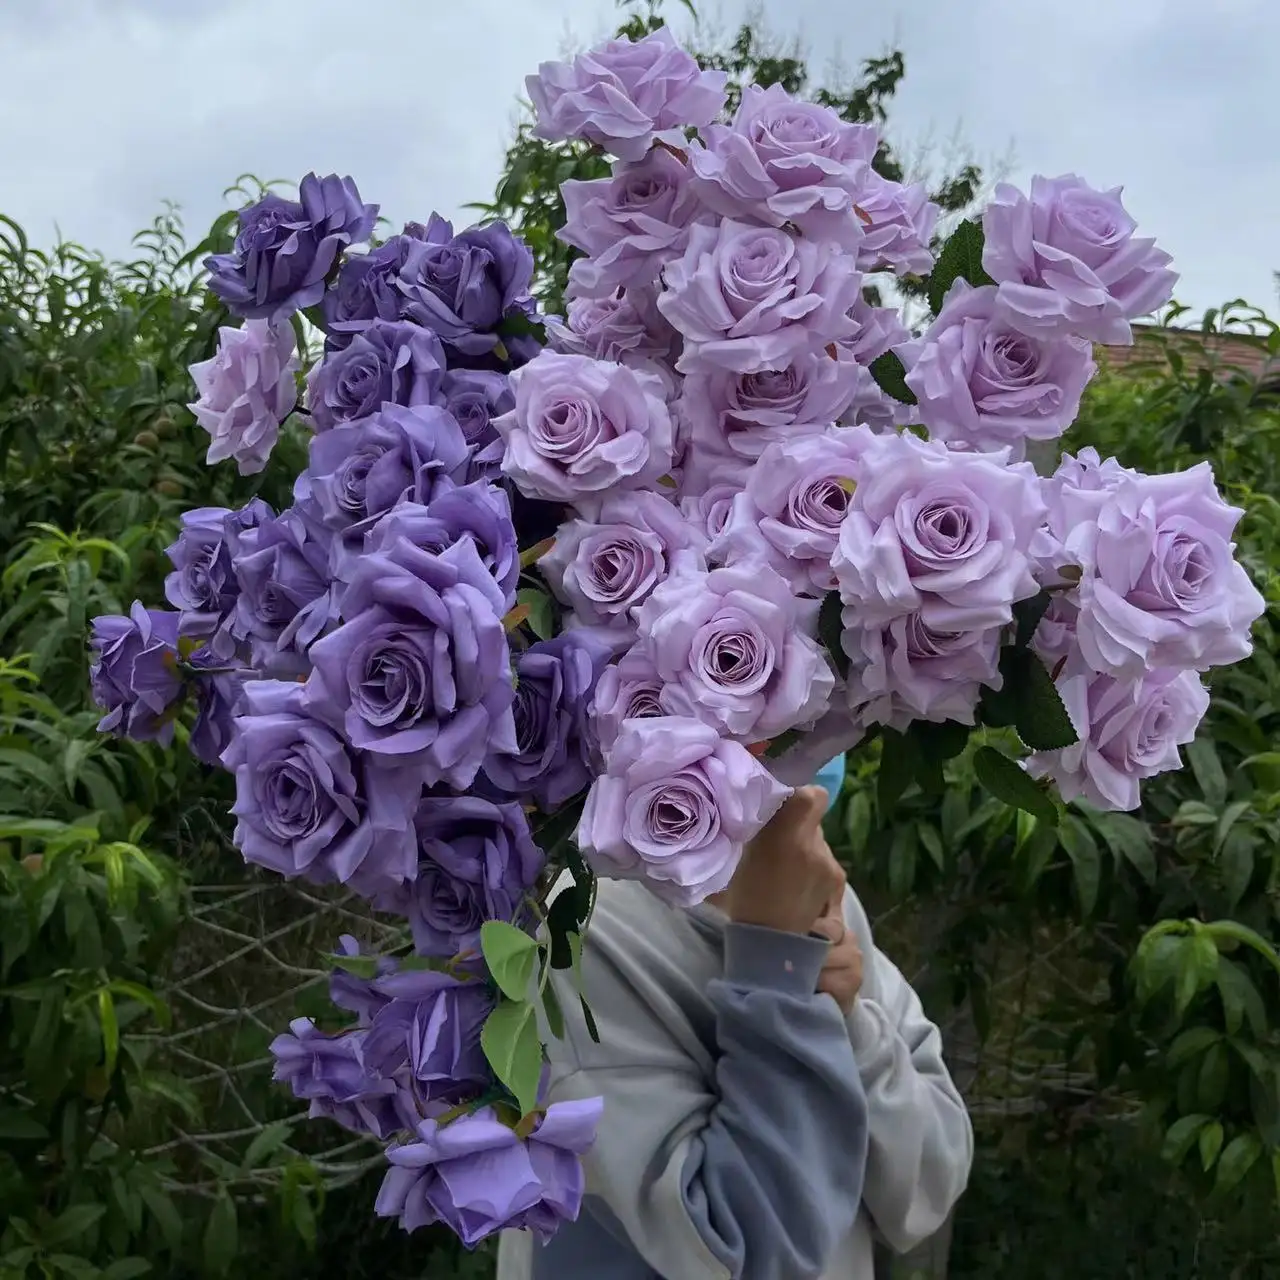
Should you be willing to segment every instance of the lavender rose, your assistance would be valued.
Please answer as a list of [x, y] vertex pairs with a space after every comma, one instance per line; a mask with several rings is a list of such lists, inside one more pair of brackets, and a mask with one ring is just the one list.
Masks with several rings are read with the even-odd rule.
[[596, 872], [609, 878], [641, 880], [662, 899], [681, 908], [695, 905], [728, 886], [745, 845], [770, 819], [790, 793], [741, 744], [724, 739], [717, 729], [694, 718], [667, 716], [626, 721], [607, 758], [606, 769], [592, 784], [577, 832], [577, 844]]
[[527, 496], [555, 502], [579, 504], [615, 488], [643, 488], [656, 482], [672, 465], [673, 427], [660, 382], [653, 375], [579, 356], [545, 352], [512, 375], [515, 394], [515, 409], [493, 421], [507, 445], [503, 468]]
[[411, 247], [425, 237], [425, 227], [409, 223], [401, 233], [366, 253], [346, 256], [336, 280], [323, 299], [323, 326], [327, 335], [326, 346], [330, 351], [347, 344], [352, 335], [361, 331], [377, 320], [394, 321], [401, 319], [405, 300], [402, 277]]
[[566, 320], [548, 319], [546, 329], [549, 346], [556, 352], [581, 355], [643, 368], [650, 362], [668, 362], [678, 337], [657, 309], [655, 292], [637, 288], [620, 295], [598, 298], [575, 296], [568, 299]]
[[514, 748], [509, 650], [502, 623], [506, 600], [469, 539], [463, 539], [437, 555], [415, 546], [402, 535], [389, 538], [380, 549], [361, 556], [342, 599], [343, 624], [310, 648], [313, 669], [305, 688], [305, 705], [312, 714], [341, 729], [352, 746], [383, 761], [409, 767], [421, 782], [469, 788], [488, 751]]
[[686, 483], [682, 488], [679, 506], [684, 517], [711, 542], [718, 538], [726, 526], [732, 510], [733, 503], [745, 483], [745, 467], [734, 462], [710, 469], [698, 485]]
[[939, 206], [929, 199], [925, 186], [920, 183], [905, 185], [882, 176], [869, 166], [863, 171], [862, 181], [855, 194], [858, 217], [863, 233], [857, 248], [859, 268], [868, 272], [889, 268], [899, 275], [928, 275], [933, 268], [934, 258], [929, 246], [940, 212]]
[[778, 228], [791, 223], [808, 238], [833, 242], [856, 251], [863, 235], [862, 222], [855, 214], [855, 193], [865, 186], [867, 172], [879, 144], [874, 126], [846, 123], [833, 109], [797, 100], [778, 83], [767, 87], [746, 85], [732, 125], [711, 124], [703, 133], [705, 147], [692, 149], [689, 159], [698, 195], [714, 211], [727, 218], [754, 221]]
[[234, 842], [245, 860], [288, 878], [303, 878], [317, 884], [343, 883], [367, 897], [377, 897], [416, 873], [416, 846], [411, 825], [422, 780], [413, 770], [380, 768], [352, 748], [307, 710], [303, 686], [294, 681], [254, 680], [244, 686], [242, 710], [222, 762], [236, 777]]
[[633, 614], [666, 575], [671, 554], [684, 549], [700, 554], [705, 547], [705, 538], [660, 493], [640, 491], [606, 496], [593, 520], [574, 519], [559, 529], [552, 549], [537, 562], [542, 575], [559, 599], [572, 608], [575, 623], [608, 627], [633, 633]]
[[1157, 667], [1126, 680], [1093, 673], [1076, 663], [1056, 683], [1080, 740], [1061, 751], [1033, 755], [1027, 764], [1031, 775], [1052, 777], [1064, 802], [1081, 798], [1104, 810], [1134, 810], [1140, 805], [1140, 780], [1182, 767], [1179, 746], [1190, 743], [1209, 705], [1209, 695], [1196, 673]]
[[467, 470], [467, 480], [500, 480], [503, 451], [502, 439], [492, 424], [494, 418], [514, 408], [514, 398], [507, 375], [486, 370], [456, 369], [446, 373], [441, 386], [441, 403], [458, 423], [471, 452]]
[[865, 434], [862, 476], [842, 525], [832, 564], [844, 604], [857, 612], [862, 625], [882, 624], [930, 605], [931, 625], [943, 632], [969, 632], [1010, 623], [1013, 604], [1039, 591], [1027, 550], [1045, 518], [1036, 475], [1029, 464], [1009, 464], [1006, 453], [961, 454], [908, 433], [877, 436], [860, 427], [847, 429]]
[[439, 403], [446, 356], [438, 338], [430, 331], [410, 322], [375, 320], [353, 336], [348, 344], [328, 354], [313, 367], [308, 379], [308, 401], [315, 429], [324, 432], [344, 422], [366, 418], [387, 403], [408, 406]]
[[677, 130], [674, 139], [683, 142], [679, 129], [706, 125], [717, 117], [725, 99], [726, 72], [701, 70], [695, 58], [677, 46], [668, 28], [662, 27], [635, 42], [626, 37], [611, 40], [569, 62], [545, 62], [525, 83], [537, 117], [533, 135], [552, 142], [581, 138], [626, 161], [639, 161], [649, 150], [656, 134]]
[[868, 366], [891, 349], [903, 355], [902, 349], [913, 341], [911, 332], [903, 325], [900, 312], [897, 308], [877, 306], [868, 301], [860, 292], [848, 313], [851, 335], [836, 342], [837, 349], [845, 358], [855, 360], [859, 365]]
[[606, 757], [620, 733], [624, 722], [630, 719], [652, 718], [682, 713], [664, 705], [665, 684], [643, 646], [635, 646], [622, 656], [618, 662], [605, 668], [598, 681], [590, 716], [596, 738]]
[[664, 275], [666, 290], [658, 297], [658, 308], [685, 340], [685, 349], [676, 367], [682, 374], [707, 365], [743, 372], [781, 368], [800, 355], [821, 350], [853, 331], [848, 315], [862, 285], [854, 257], [834, 250], [829, 243], [798, 238], [781, 229], [753, 227], [726, 218], [717, 226], [693, 225], [685, 255], [669, 264]]
[[488, 782], [504, 795], [533, 799], [543, 811], [551, 812], [584, 789], [590, 780], [595, 747], [588, 716], [597, 681], [612, 652], [608, 643], [588, 630], [569, 631], [550, 640], [537, 642], [519, 656], [516, 665], [515, 744], [496, 743], [483, 769]]
[[985, 237], [983, 267], [999, 285], [999, 305], [1012, 325], [1031, 335], [1068, 334], [1107, 344], [1131, 344], [1130, 321], [1168, 303], [1178, 276], [1168, 266], [1171, 256], [1156, 248], [1154, 240], [1135, 237], [1136, 224], [1121, 202], [1121, 187], [1101, 193], [1073, 174], [1052, 179], [1034, 176], [1029, 197], [1011, 186], [1000, 183], [982, 218]]
[[166, 610], [148, 609], [135, 600], [128, 616], [104, 615], [92, 619], [90, 680], [93, 699], [106, 713], [98, 723], [98, 730], [141, 741], [157, 741], [166, 746], [173, 740], [173, 710], [184, 689], [178, 669], [179, 614]]
[[995, 287], [974, 288], [959, 280], [948, 294], [941, 312], [924, 336], [923, 349], [905, 381], [917, 397], [919, 417], [935, 440], [979, 450], [1011, 446], [1019, 457], [1026, 440], [1050, 440], [1062, 434], [1076, 417], [1083, 389], [1096, 371], [1089, 342], [1068, 336], [1034, 338], [1019, 332], [1002, 319]]
[[203, 262], [210, 274], [209, 289], [236, 314], [251, 319], [280, 320], [321, 301], [327, 279], [346, 247], [367, 240], [375, 224], [379, 206], [363, 204], [353, 180], [332, 175], [319, 179], [313, 172], [302, 179], [297, 202], [270, 193], [239, 213], [239, 230], [231, 253], [210, 256]]
[[254, 673], [235, 665], [229, 665], [226, 659], [208, 645], [194, 651], [188, 660], [189, 665], [198, 673], [195, 680], [197, 713], [189, 741], [189, 749], [198, 760], [211, 767], [218, 766], [234, 732], [234, 719], [239, 712], [245, 680], [253, 677]]
[[233, 457], [242, 476], [262, 471], [277, 441], [280, 427], [297, 403], [295, 375], [300, 368], [293, 331], [289, 324], [271, 325], [261, 320], [249, 320], [240, 328], [223, 327], [219, 331], [219, 347], [214, 357], [189, 367], [199, 398], [188, 406], [198, 423], [212, 437], [205, 461], [210, 465]]
[[669, 577], [655, 589], [636, 614], [639, 640], [664, 682], [680, 687], [699, 717], [728, 736], [749, 743], [770, 739], [792, 728], [810, 724], [825, 711], [835, 682], [823, 652], [814, 640], [819, 603], [796, 598], [786, 580], [762, 562], [748, 561], [732, 567], [702, 570], [687, 553], [680, 553]]

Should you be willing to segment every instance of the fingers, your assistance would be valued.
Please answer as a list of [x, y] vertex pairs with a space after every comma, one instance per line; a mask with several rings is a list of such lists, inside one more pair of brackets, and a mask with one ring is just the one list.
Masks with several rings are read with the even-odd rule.
[[847, 928], [842, 918], [830, 915], [826, 915], [815, 922], [813, 931], [828, 940], [832, 945], [837, 945], [843, 941], [847, 932]]

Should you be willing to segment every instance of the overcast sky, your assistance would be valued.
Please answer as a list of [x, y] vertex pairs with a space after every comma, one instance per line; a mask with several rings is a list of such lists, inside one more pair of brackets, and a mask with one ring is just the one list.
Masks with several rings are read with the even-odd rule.
[[[309, 169], [350, 173], [393, 220], [422, 219], [434, 209], [466, 220], [464, 205], [492, 193], [525, 75], [540, 62], [609, 33], [616, 21], [614, 0], [145, 0], [0, 0], [0, 211], [18, 219], [38, 243], [53, 240], [55, 222], [66, 236], [115, 255], [168, 198], [179, 202], [190, 228], [201, 231], [223, 206], [222, 191], [242, 173], [295, 180]], [[1178, 297], [1199, 310], [1238, 295], [1277, 313], [1272, 271], [1280, 265], [1280, 5], [1273, 0], [799, 0], [712, 0], [702, 6], [715, 27], [727, 28], [754, 8], [776, 34], [800, 38], [821, 70], [834, 50], [849, 64], [897, 45], [906, 53], [907, 75], [891, 115], [890, 134], [909, 155], [933, 138], [942, 157], [956, 134], [979, 161], [1010, 160], [1009, 180], [1073, 171], [1099, 186], [1124, 185], [1129, 209], [1173, 255], [1182, 278]], [[667, 0], [677, 32], [689, 30], [679, 3]]]

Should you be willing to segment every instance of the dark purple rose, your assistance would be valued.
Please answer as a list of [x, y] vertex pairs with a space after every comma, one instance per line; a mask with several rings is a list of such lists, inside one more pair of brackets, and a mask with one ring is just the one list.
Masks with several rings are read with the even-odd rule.
[[460, 790], [469, 787], [489, 751], [515, 750], [509, 651], [503, 621], [505, 599], [470, 539], [463, 539], [436, 556], [398, 535], [377, 551], [360, 556], [342, 602], [343, 625], [311, 647], [312, 672], [306, 684], [306, 706], [317, 716], [341, 728], [352, 746], [386, 763], [406, 765], [427, 786], [443, 782]]
[[106, 711], [97, 729], [139, 741], [155, 740], [167, 746], [173, 738], [173, 717], [170, 710], [182, 694], [182, 683], [178, 668], [178, 613], [147, 608], [135, 600], [128, 616], [106, 615], [93, 619], [91, 642], [93, 655], [90, 673], [93, 700]]
[[430, 404], [438, 400], [446, 359], [438, 337], [414, 323], [377, 320], [352, 337], [349, 343], [337, 351], [331, 351], [312, 370], [308, 380], [308, 401], [316, 431], [325, 431], [347, 421], [365, 418], [377, 412], [386, 403], [409, 406]]
[[401, 319], [405, 299], [401, 276], [412, 246], [423, 239], [426, 230], [417, 224], [408, 224], [401, 233], [366, 253], [347, 256], [332, 287], [326, 294], [323, 302], [324, 326], [327, 336], [326, 349], [332, 350], [345, 345], [351, 337], [377, 320], [390, 321]]
[[594, 633], [578, 630], [535, 643], [519, 657], [516, 667], [517, 681], [514, 712], [516, 741], [514, 750], [495, 750], [483, 766], [488, 780], [504, 794], [532, 798], [545, 811], [552, 811], [587, 786], [591, 779], [594, 744], [587, 713], [593, 699], [596, 682], [612, 654], [611, 645]]
[[226, 521], [232, 513], [225, 507], [203, 507], [184, 512], [179, 537], [165, 552], [175, 569], [165, 579], [165, 598], [180, 614], [179, 630], [182, 635], [212, 638], [215, 647], [229, 654], [235, 649], [228, 636], [218, 633], [234, 607], [239, 591], [227, 538]]
[[514, 408], [514, 396], [506, 375], [489, 370], [455, 369], [446, 373], [441, 390], [441, 402], [457, 421], [471, 450], [467, 478], [472, 481], [483, 479], [496, 480], [501, 477], [501, 464], [504, 448], [500, 435], [492, 425], [492, 419]]
[[331, 539], [296, 508], [291, 508], [240, 534], [233, 560], [240, 589], [232, 622], [233, 636], [250, 642], [255, 665], [268, 675], [297, 675], [306, 667], [303, 658], [308, 647], [336, 620], [336, 604], [329, 569]]
[[236, 775], [236, 800], [231, 812], [238, 818], [233, 840], [245, 860], [288, 878], [302, 878], [318, 884], [340, 882], [373, 899], [415, 874], [417, 857], [412, 823], [423, 781], [413, 770], [385, 768], [356, 750], [313, 714], [306, 704], [303, 686], [295, 681], [258, 680], [245, 683], [241, 713], [222, 763]]
[[198, 674], [195, 679], [197, 704], [197, 716], [189, 739], [189, 747], [193, 755], [205, 765], [218, 766], [232, 736], [245, 680], [251, 673], [230, 663], [211, 647], [205, 646], [194, 652], [188, 660], [190, 666], [198, 671], [207, 670], [209, 674]]
[[530, 291], [534, 266], [530, 249], [501, 221], [474, 227], [455, 235], [451, 223], [435, 214], [421, 237], [408, 245], [401, 279], [406, 301], [401, 314], [435, 332], [444, 344], [466, 358], [491, 354], [499, 340], [496, 331], [501, 321], [512, 312], [531, 317], [537, 313]]
[[[339, 967], [335, 969], [330, 982], [330, 997], [333, 1005], [356, 1015], [361, 1027], [367, 1028], [378, 1011], [388, 1003], [390, 998], [375, 989], [376, 980], [395, 970], [397, 962], [389, 956], [375, 956], [375, 973], [373, 978], [360, 977]], [[364, 955], [358, 941], [350, 935], [341, 935], [338, 944], [336, 955], [357, 959]]]
[[245, 318], [278, 320], [320, 302], [327, 277], [337, 264], [339, 256], [349, 245], [366, 241], [375, 223], [379, 206], [364, 204], [352, 179], [330, 175], [322, 179], [311, 173], [302, 179], [297, 202], [270, 193], [239, 213], [240, 228], [231, 253], [209, 256], [203, 264], [210, 273], [209, 288], [232, 312]]

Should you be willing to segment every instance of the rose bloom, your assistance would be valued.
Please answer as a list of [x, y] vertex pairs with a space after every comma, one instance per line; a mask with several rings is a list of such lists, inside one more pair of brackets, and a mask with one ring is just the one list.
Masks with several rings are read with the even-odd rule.
[[745, 484], [746, 468], [735, 462], [709, 471], [701, 485], [684, 485], [681, 490], [680, 509], [685, 518], [707, 537], [709, 542], [718, 538], [726, 526], [731, 515], [733, 503]]
[[1136, 224], [1121, 202], [1121, 188], [1098, 192], [1073, 174], [1055, 178], [1033, 177], [1029, 197], [1008, 184], [999, 184], [982, 218], [985, 237], [983, 267], [999, 286], [999, 304], [1010, 324], [1032, 335], [1068, 333], [1095, 342], [1116, 345], [1132, 343], [1131, 320], [1152, 312], [1169, 301], [1178, 275], [1169, 269], [1170, 255], [1155, 247], [1154, 240], [1136, 237]]
[[1179, 747], [1191, 742], [1209, 705], [1209, 695], [1197, 673], [1163, 668], [1148, 669], [1132, 678], [1119, 679], [1087, 670], [1082, 662], [1074, 661], [1056, 683], [1079, 738], [1076, 743], [1059, 751], [1032, 755], [1027, 766], [1032, 776], [1052, 778], [1065, 802], [1081, 798], [1103, 810], [1132, 810], [1139, 807], [1141, 780], [1182, 767]]
[[690, 907], [728, 886], [746, 845], [777, 811], [789, 793], [743, 745], [725, 739], [717, 729], [692, 717], [668, 717], [627, 720], [608, 754], [606, 770], [592, 784], [577, 831], [577, 843], [596, 873], [612, 878], [642, 880], [655, 894], [676, 906]]
[[626, 652], [618, 662], [605, 668], [598, 681], [590, 714], [598, 744], [606, 756], [617, 738], [625, 721], [632, 719], [653, 718], [669, 714], [680, 714], [664, 706], [665, 683], [642, 646], [636, 645]]
[[[620, 295], [600, 297], [571, 296], [566, 303], [566, 319], [548, 318], [546, 328], [548, 345], [556, 352], [581, 355], [643, 368], [650, 362], [664, 362], [669, 360], [679, 337], [656, 308], [656, 293], [649, 289], [633, 288]], [[570, 290], [575, 286], [571, 267]]]
[[926, 188], [923, 183], [904, 184], [886, 178], [867, 166], [855, 195], [859, 221], [865, 225], [857, 249], [860, 268], [865, 271], [891, 269], [898, 275], [927, 276], [933, 268], [934, 256], [929, 246], [940, 212], [939, 206], [929, 199]]
[[182, 694], [182, 680], [178, 670], [179, 614], [170, 610], [147, 609], [135, 600], [128, 616], [106, 615], [95, 618], [92, 623], [90, 680], [93, 699], [106, 713], [97, 726], [100, 732], [113, 733], [140, 741], [154, 740], [168, 746], [174, 733], [172, 708]]
[[726, 72], [702, 70], [693, 56], [677, 46], [669, 29], [663, 26], [635, 42], [626, 37], [610, 40], [568, 62], [544, 62], [525, 83], [536, 117], [534, 136], [552, 142], [581, 138], [626, 161], [639, 161], [649, 150], [657, 134], [673, 131], [676, 141], [684, 142], [679, 132], [686, 126], [702, 127], [716, 118], [725, 102]]
[[693, 225], [685, 254], [665, 268], [665, 291], [658, 297], [658, 308], [685, 340], [685, 349], [676, 367], [682, 374], [707, 365], [743, 372], [781, 368], [805, 352], [817, 352], [853, 332], [849, 314], [863, 283], [854, 256], [840, 252], [828, 243], [799, 238], [782, 229], [754, 227], [727, 218], [717, 226]]

